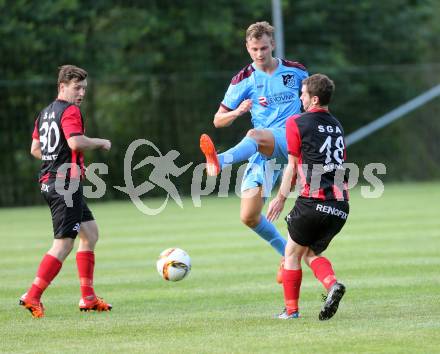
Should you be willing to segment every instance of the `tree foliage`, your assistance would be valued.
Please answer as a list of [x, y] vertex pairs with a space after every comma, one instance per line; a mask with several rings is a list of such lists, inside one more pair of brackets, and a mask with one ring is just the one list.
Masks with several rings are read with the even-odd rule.
[[[86, 68], [90, 75], [90, 87], [84, 110], [87, 120], [88, 134], [108, 136], [113, 142], [114, 149], [107, 155], [96, 153], [92, 158], [108, 160], [110, 173], [106, 178], [113, 186], [123, 183], [122, 163], [126, 147], [136, 138], [148, 138], [164, 152], [174, 148], [182, 153], [181, 163], [202, 161], [197, 144], [200, 133], [206, 131], [213, 134], [221, 149], [237, 142], [250, 124], [245, 117], [228, 129], [215, 131], [211, 121], [231, 77], [250, 60], [244, 46], [244, 33], [249, 24], [259, 20], [271, 20], [271, 4], [269, 0], [244, 1], [140, 1], [22, 0], [12, 1], [0, 0], [0, 71], [0, 148], [8, 153], [1, 156], [3, 169], [0, 180], [4, 192], [0, 204], [29, 203], [39, 199], [30, 176], [35, 174], [38, 164], [29, 157], [30, 133], [35, 116], [56, 94], [56, 75], [58, 66], [69, 62]], [[343, 123], [348, 133], [438, 83], [440, 70], [439, 54], [440, 6], [436, 0], [391, 0], [379, 2], [374, 0], [344, 1], [299, 0], [283, 2], [286, 58], [303, 62], [310, 71], [327, 73], [335, 80], [337, 87], [333, 110]], [[349, 150], [350, 159], [364, 163], [374, 160], [384, 160], [389, 164], [393, 179], [423, 179], [440, 176], [440, 171], [434, 162], [440, 155], [435, 136], [440, 133], [439, 123], [429, 118], [438, 112], [438, 104], [427, 106], [417, 114], [366, 140], [368, 148], [362, 142]], [[182, 191], [188, 191], [191, 174], [181, 176], [178, 182]], [[425, 172], [409, 167], [407, 162], [424, 161]], [[108, 196], [119, 196], [109, 191]]]

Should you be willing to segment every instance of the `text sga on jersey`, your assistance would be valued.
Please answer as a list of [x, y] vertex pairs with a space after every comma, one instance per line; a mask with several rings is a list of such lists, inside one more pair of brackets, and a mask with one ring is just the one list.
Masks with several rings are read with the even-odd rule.
[[341, 129], [337, 126], [325, 125], [327, 126], [319, 125], [318, 126], [318, 131], [322, 133], [326, 132], [331, 133], [335, 132], [336, 133], [342, 133]]

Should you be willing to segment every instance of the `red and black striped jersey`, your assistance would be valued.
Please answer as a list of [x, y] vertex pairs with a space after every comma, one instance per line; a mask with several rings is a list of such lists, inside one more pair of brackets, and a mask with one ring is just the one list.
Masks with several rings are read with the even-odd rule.
[[301, 197], [312, 198], [322, 200], [349, 200], [347, 184], [347, 174], [343, 165], [346, 158], [346, 152], [343, 127], [338, 120], [325, 109], [313, 109], [300, 115], [291, 116], [287, 121], [286, 126], [286, 134], [288, 150], [288, 154], [298, 157], [297, 181], [296, 182]]
[[56, 176], [59, 168], [65, 163], [72, 164], [76, 164], [80, 169], [81, 175], [78, 175], [76, 168], [71, 168], [69, 174], [69, 178], [80, 178], [84, 172], [84, 160], [81, 152], [71, 150], [66, 140], [73, 136], [84, 134], [84, 122], [79, 108], [75, 105], [65, 101], [57, 99], [40, 112], [36, 120], [32, 138], [40, 141], [40, 145], [42, 157], [42, 164], [39, 176], [40, 182], [45, 181], [51, 176]]

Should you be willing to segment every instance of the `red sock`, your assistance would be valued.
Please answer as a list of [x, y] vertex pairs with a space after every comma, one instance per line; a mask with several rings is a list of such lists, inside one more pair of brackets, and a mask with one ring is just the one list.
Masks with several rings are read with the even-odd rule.
[[92, 300], [95, 296], [93, 285], [93, 279], [95, 259], [94, 252], [92, 251], [81, 251], [76, 253], [76, 259], [77, 265], [80, 281], [80, 286], [82, 297], [87, 300]]
[[42, 294], [59, 272], [62, 266], [62, 262], [55, 257], [47, 253], [43, 258], [41, 262], [37, 271], [37, 274], [30, 289], [29, 289], [27, 293], [27, 297], [38, 302], [39, 302]]
[[298, 303], [299, 297], [302, 278], [302, 269], [296, 270], [291, 270], [283, 269], [283, 282], [284, 294], [286, 310], [288, 315], [298, 311]]
[[327, 258], [323, 257], [319, 257], [311, 262], [310, 266], [313, 271], [315, 276], [323, 285], [327, 290], [337, 281], [331, 263]]

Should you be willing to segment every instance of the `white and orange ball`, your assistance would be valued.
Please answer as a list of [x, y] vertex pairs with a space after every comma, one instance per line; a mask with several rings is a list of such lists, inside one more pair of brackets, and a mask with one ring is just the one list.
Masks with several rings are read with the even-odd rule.
[[190, 273], [191, 267], [191, 260], [188, 254], [183, 250], [179, 248], [168, 248], [161, 253], [158, 259], [156, 264], [158, 272], [162, 278], [168, 281], [179, 281], [183, 279]]

